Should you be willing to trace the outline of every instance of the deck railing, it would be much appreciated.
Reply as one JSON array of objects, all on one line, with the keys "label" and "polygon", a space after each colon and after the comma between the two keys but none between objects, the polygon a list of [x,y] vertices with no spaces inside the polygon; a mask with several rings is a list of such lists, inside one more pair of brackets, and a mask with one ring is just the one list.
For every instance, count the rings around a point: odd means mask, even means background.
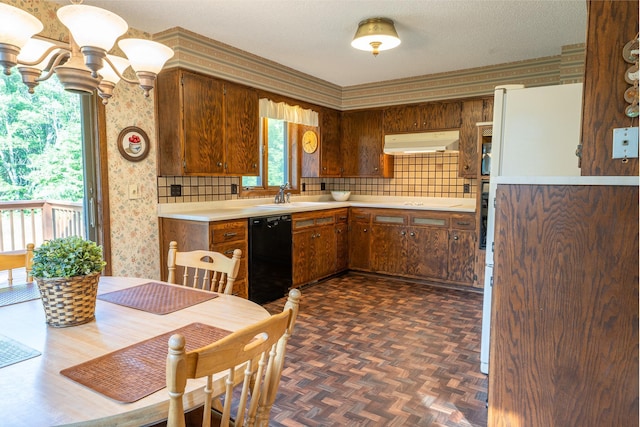
[{"label": "deck railing", "polygon": [[34,243],[37,247],[46,240],[73,235],[85,237],[83,218],[83,207],[81,202],[52,201],[46,200],[35,200],[33,201],[18,201],[0,202],[0,252],[24,249],[28,243]]}]

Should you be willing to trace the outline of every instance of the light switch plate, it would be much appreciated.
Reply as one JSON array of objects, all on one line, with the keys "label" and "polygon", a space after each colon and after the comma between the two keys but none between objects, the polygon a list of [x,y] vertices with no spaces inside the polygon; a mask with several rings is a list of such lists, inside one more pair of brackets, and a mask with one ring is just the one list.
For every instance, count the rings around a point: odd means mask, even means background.
[{"label": "light switch plate", "polygon": [[138,199],[140,198],[139,189],[139,185],[137,184],[129,184],[128,188],[129,198],[130,199]]},{"label": "light switch plate", "polygon": [[617,128],[613,130],[613,140],[612,159],[638,158],[638,127],[631,127],[627,128]]}]

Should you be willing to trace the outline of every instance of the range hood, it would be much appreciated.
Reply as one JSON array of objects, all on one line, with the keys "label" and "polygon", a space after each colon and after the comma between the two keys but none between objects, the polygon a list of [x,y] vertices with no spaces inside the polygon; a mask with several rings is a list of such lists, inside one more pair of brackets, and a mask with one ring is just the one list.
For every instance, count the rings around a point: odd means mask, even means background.
[{"label": "range hood", "polygon": [[416,133],[394,134],[385,135],[384,153],[395,155],[423,153],[449,151],[457,151],[459,140],[459,130],[453,130],[451,131],[443,131]]}]

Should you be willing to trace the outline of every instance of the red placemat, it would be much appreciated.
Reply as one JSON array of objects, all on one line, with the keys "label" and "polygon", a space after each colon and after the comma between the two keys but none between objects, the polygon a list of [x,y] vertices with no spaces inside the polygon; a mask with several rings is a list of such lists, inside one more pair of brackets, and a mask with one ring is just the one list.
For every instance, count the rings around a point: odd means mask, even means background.
[{"label": "red placemat", "polygon": [[199,291],[187,287],[175,286],[155,282],[151,282],[121,290],[98,295],[98,299],[109,302],[152,313],[161,315],[170,313],[217,297],[217,293]]},{"label": "red placemat", "polygon": [[214,342],[230,334],[230,331],[199,323],[193,323],[186,326],[135,344],[83,363],[60,371],[61,374],[93,390],[119,402],[126,403],[134,402],[167,386],[165,372],[169,338],[176,333],[183,335],[186,341],[186,351],[191,351]]}]

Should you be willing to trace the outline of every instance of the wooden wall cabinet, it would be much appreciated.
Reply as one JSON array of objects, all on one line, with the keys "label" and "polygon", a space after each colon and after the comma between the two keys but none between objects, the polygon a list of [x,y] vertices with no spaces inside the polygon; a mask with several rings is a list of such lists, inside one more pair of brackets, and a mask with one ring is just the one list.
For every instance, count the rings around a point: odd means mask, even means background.
[{"label": "wooden wall cabinet", "polygon": [[258,94],[254,89],[225,81],[224,85],[225,113],[225,170],[225,174],[236,176],[259,174],[260,153],[259,146],[259,105]]},{"label": "wooden wall cabinet", "polygon": [[492,121],[493,111],[493,98],[478,99],[468,100],[463,103],[462,118],[462,123],[460,127],[459,154],[459,177],[474,179],[481,173],[478,167],[478,156],[482,154],[477,149],[477,130],[476,123],[483,122]]},{"label": "wooden wall cabinet", "polygon": [[638,311],[639,260],[638,255],[638,186],[578,185],[501,185],[496,193],[495,251],[488,393],[488,426],[528,425],[556,427],[573,426],[638,426]]},{"label": "wooden wall cabinet", "polygon": [[345,251],[345,244],[342,233],[337,231],[343,229],[346,222],[347,209],[333,210],[328,210],[300,213],[293,213],[292,218],[293,287],[297,287],[327,277],[345,269],[343,262],[338,263],[338,256],[345,256],[338,251]]},{"label": "wooden wall cabinet", "polygon": [[343,171],[342,176],[349,177],[393,177],[393,157],[383,153],[384,138],[383,131],[383,110],[362,110],[361,111],[343,112],[341,120],[341,147]]},{"label": "wooden wall cabinet", "polygon": [[233,293],[243,298],[248,298],[248,224],[246,219],[208,222],[181,220],[169,218],[159,218],[161,265],[161,280],[167,280],[168,273],[167,260],[170,241],[177,241],[179,251],[208,250],[220,252],[230,257],[235,249],[240,249],[242,254],[238,276],[234,285]]},{"label": "wooden wall cabinet", "polygon": [[155,97],[157,117],[158,176],[205,175],[257,175],[259,171],[259,127],[258,96],[256,90],[189,71],[175,68],[163,71],[158,76],[156,82]]},{"label": "wooden wall cabinet", "polygon": [[419,104],[390,107],[384,108],[384,121],[383,125],[385,134],[413,132],[418,132],[447,129],[456,129],[461,126],[462,118],[462,103],[455,101],[453,102],[434,102]]},{"label": "wooden wall cabinet", "polygon": [[302,150],[302,177],[340,177],[342,174],[342,163],[340,149],[341,140],[340,127],[340,112],[329,108],[324,108],[319,112],[320,120],[318,144],[318,149],[313,153],[307,153]]}]

